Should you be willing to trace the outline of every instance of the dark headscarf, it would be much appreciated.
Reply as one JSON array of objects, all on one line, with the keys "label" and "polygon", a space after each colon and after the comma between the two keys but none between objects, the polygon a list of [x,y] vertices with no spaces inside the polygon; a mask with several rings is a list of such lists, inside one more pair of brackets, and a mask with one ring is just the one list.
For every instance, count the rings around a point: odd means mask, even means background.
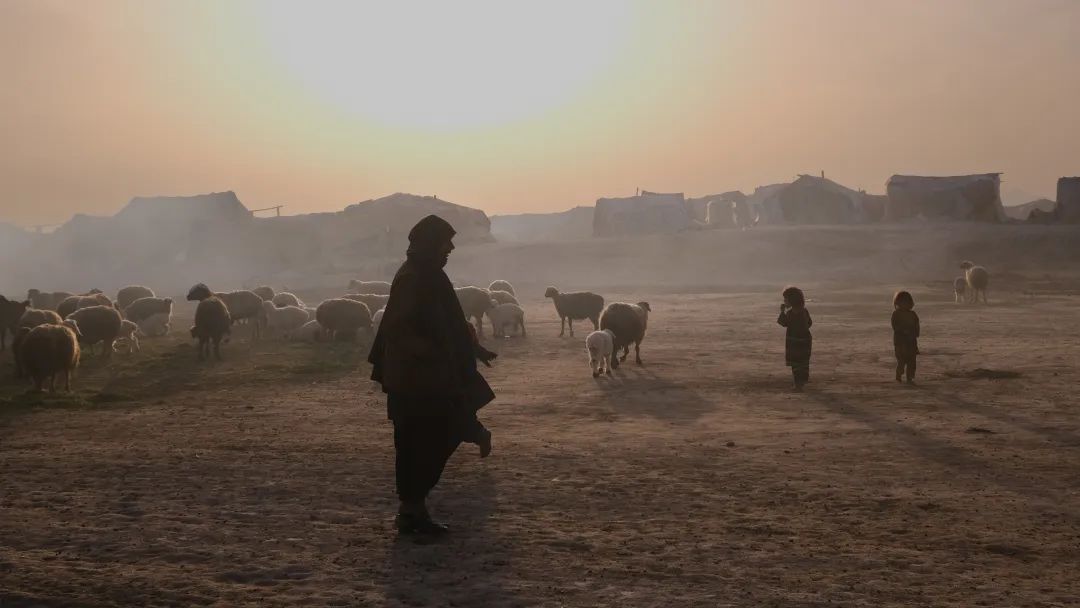
[{"label": "dark headscarf", "polygon": [[[378,333],[368,360],[373,364],[372,379],[381,382],[386,392],[411,393],[424,398],[443,397],[468,400],[478,375],[472,340],[467,323],[452,284],[443,270],[446,260],[447,247],[455,233],[452,225],[433,214],[420,220],[410,232],[407,259],[396,274]],[[424,352],[414,352],[413,344]],[[422,367],[418,361],[425,361]]]}]

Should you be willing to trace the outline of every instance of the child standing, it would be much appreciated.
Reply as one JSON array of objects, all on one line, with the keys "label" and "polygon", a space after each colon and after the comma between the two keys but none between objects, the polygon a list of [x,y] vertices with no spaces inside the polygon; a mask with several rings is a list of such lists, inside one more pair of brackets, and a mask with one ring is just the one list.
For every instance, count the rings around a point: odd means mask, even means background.
[{"label": "child standing", "polygon": [[898,291],[894,297],[894,309],[891,319],[895,355],[897,362],[895,380],[900,383],[905,374],[908,383],[914,383],[916,368],[916,358],[919,353],[918,340],[920,333],[920,323],[918,315],[913,311],[914,303],[912,295],[906,291]]},{"label": "child standing", "polygon": [[803,291],[796,287],[788,287],[782,292],[783,302],[777,322],[786,329],[785,355],[786,363],[792,370],[795,390],[800,392],[809,380],[809,368],[812,346],[812,336],[810,330],[812,320],[805,306],[805,297]]}]

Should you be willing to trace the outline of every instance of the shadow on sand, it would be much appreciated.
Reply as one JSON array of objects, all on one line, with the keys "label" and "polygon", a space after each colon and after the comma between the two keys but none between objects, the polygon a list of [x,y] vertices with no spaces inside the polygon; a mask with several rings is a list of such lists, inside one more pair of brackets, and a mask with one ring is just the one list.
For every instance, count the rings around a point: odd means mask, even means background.
[{"label": "shadow on sand", "polygon": [[606,400],[612,403],[616,412],[621,415],[651,416],[668,422],[692,423],[715,408],[714,404],[707,400],[699,393],[683,385],[660,376],[646,365],[638,366],[630,359],[617,368],[612,377],[602,377],[597,380],[597,385],[604,394]]}]

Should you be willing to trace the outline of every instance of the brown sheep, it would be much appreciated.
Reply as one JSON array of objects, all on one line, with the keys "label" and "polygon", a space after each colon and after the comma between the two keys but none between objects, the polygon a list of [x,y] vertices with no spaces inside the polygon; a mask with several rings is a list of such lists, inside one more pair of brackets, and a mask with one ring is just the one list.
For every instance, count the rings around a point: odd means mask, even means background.
[{"label": "brown sheep", "polygon": [[35,289],[29,289],[27,299],[30,300],[32,308],[42,310],[50,310],[55,311],[60,302],[76,294],[61,291],[55,292],[45,292]]},{"label": "brown sheep", "polygon": [[[618,368],[620,361],[616,354],[621,349],[628,349],[630,344],[634,344],[637,352],[645,331],[645,326],[638,306],[625,303],[611,303],[604,311],[600,318],[600,330],[611,330],[614,337],[613,342],[613,355],[610,364],[611,368]],[[641,365],[639,353],[636,362]]]},{"label": "brown sheep", "polygon": [[50,391],[55,392],[56,376],[62,373],[64,377],[64,391],[70,391],[70,381],[72,372],[77,368],[80,358],[80,348],[78,342],[77,327],[72,327],[73,323],[62,325],[41,325],[30,329],[24,328],[20,331],[25,333],[20,336],[18,356],[19,364],[33,380],[36,392],[41,392],[46,379],[50,380]]},{"label": "brown sheep", "polygon": [[215,357],[221,361],[220,344],[225,336],[229,335],[232,322],[229,311],[225,303],[215,295],[200,300],[195,313],[195,324],[190,328],[191,337],[199,340],[198,351],[198,360],[203,361],[209,354],[210,346],[212,342]]},{"label": "brown sheep", "polygon": [[324,300],[316,309],[316,320],[333,340],[354,340],[358,330],[363,329],[370,331],[372,327],[372,319],[369,307],[362,302],[344,298]]},{"label": "brown sheep", "polygon": [[116,339],[120,336],[123,319],[118,311],[110,306],[99,305],[79,309],[71,313],[68,318],[72,320],[77,324],[82,335],[80,342],[92,349],[98,342],[103,343],[103,358],[107,359],[111,356]]},{"label": "brown sheep", "polygon": [[63,320],[57,312],[50,310],[28,308],[18,321],[18,328],[31,328],[45,324],[52,324],[61,325]]},{"label": "brown sheep", "polygon": [[108,297],[101,293],[93,293],[95,294],[85,295],[73,296],[66,299],[58,305],[56,310],[62,318],[66,318],[79,309],[94,306],[105,306],[112,307],[113,303]]},{"label": "brown sheep", "polygon": [[266,315],[262,305],[263,299],[252,291],[242,290],[224,293],[220,292],[213,292],[204,284],[200,283],[192,287],[187,296],[187,301],[201,301],[212,296],[218,297],[226,306],[232,323],[247,320],[253,320],[252,339],[258,339],[261,334],[261,328],[266,322]]},{"label": "brown sheep", "polygon": [[134,285],[122,288],[118,292],[115,301],[115,307],[122,311],[136,301],[143,298],[151,298],[155,297],[153,290],[144,286]]},{"label": "brown sheep", "polygon": [[574,336],[573,321],[588,319],[592,321],[595,330],[603,329],[598,325],[601,313],[604,309],[604,298],[594,293],[585,292],[562,293],[556,288],[552,286],[546,289],[545,297],[552,298],[558,315],[561,321],[560,337],[564,335],[567,323],[569,322],[570,337]]},{"label": "brown sheep", "polygon": [[30,304],[29,299],[21,302],[9,300],[0,294],[0,351],[6,350],[6,339],[7,333],[11,332],[13,339],[18,327],[19,321],[25,313]]}]

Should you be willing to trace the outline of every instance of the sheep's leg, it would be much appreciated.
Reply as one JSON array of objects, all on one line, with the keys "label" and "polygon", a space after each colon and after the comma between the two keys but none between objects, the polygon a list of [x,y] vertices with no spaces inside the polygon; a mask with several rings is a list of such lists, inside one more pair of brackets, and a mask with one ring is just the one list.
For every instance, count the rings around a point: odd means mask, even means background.
[{"label": "sheep's leg", "polygon": [[208,339],[201,336],[197,339],[199,340],[198,345],[197,359],[202,362],[205,358],[204,352],[205,352]]},{"label": "sheep's leg", "polygon": [[518,323],[519,323],[521,337],[526,337],[527,335],[524,320],[520,319]]},{"label": "sheep's leg", "polygon": [[559,336],[562,337],[565,335],[565,331],[566,319],[565,317],[560,317],[561,324],[560,328],[560,332]]},{"label": "sheep's leg", "polygon": [[[137,337],[133,336],[132,337],[132,341],[136,352],[141,352],[141,346],[139,342]],[[129,347],[129,353],[130,351],[130,345]]]},{"label": "sheep's leg", "polygon": [[604,356],[603,361],[605,365],[606,369],[606,375],[611,376],[612,372],[611,355],[609,354]]},{"label": "sheep's leg", "polygon": [[640,357],[640,342],[635,342],[635,360],[636,364],[641,365],[643,363]]},{"label": "sheep's leg", "polygon": [[628,356],[630,344],[628,342],[623,348],[623,352],[621,356],[622,357],[619,357],[620,362],[625,362]]},{"label": "sheep's leg", "polygon": [[71,371],[70,369],[65,369],[64,374],[64,389],[66,393],[71,391],[70,387]]},{"label": "sheep's leg", "polygon": [[570,337],[574,337],[573,323],[573,319],[572,317],[568,317],[569,332],[570,336]]},{"label": "sheep's leg", "polygon": [[597,316],[595,317],[591,317],[590,319],[594,326],[594,331],[599,331],[599,317]]},{"label": "sheep's leg", "polygon": [[215,357],[218,361],[222,360],[220,349],[220,338],[215,338],[214,343],[214,353]]},{"label": "sheep's leg", "polygon": [[590,352],[590,367],[594,378],[598,377],[603,370],[602,362],[598,356]]},{"label": "sheep's leg", "polygon": [[[477,328],[477,334],[478,338],[483,338],[483,320],[482,322],[483,316],[481,315],[476,317],[475,316]],[[493,326],[493,332],[494,330],[494,324]]]}]

